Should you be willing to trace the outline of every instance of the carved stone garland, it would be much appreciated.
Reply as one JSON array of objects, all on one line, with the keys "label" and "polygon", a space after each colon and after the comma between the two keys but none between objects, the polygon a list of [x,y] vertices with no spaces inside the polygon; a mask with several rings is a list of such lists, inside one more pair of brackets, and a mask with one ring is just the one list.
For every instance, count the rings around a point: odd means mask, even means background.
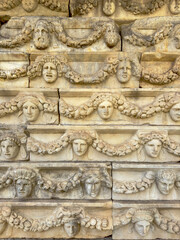
[{"label": "carved stone garland", "polygon": [[11,209],[11,207],[2,207],[0,211],[0,217],[1,223],[6,222],[11,226],[22,230],[26,232],[39,232],[46,231],[52,228],[59,227],[69,220],[73,217],[78,220],[80,221],[81,226],[83,226],[89,228],[95,228],[100,231],[109,229],[109,222],[107,218],[103,218],[103,219],[96,217],[91,217],[86,214],[83,208],[76,208],[78,207],[70,208],[65,208],[61,207],[57,208],[51,216],[44,218],[34,219],[22,216]]},{"label": "carved stone garland", "polygon": [[[16,178],[16,180],[22,177],[31,181],[33,175],[33,181],[38,187],[38,188],[49,192],[54,193],[66,192],[74,188],[78,185],[83,181],[84,176],[87,171],[88,170],[84,168],[80,168],[78,172],[74,173],[73,176],[69,177],[67,180],[59,181],[51,180],[44,177],[40,174],[32,169],[26,168],[17,168],[19,169],[14,168],[10,168],[0,179],[0,189],[6,188],[13,184]],[[100,174],[102,183],[108,188],[112,188],[112,180],[110,176],[105,168],[101,168],[103,169],[100,169]],[[93,175],[93,170],[92,173]]]},{"label": "carved stone garland", "polygon": [[142,119],[149,118],[156,114],[160,112],[169,112],[172,106],[180,102],[180,95],[177,93],[167,93],[157,96],[153,102],[147,105],[140,107],[137,105],[128,101],[123,95],[115,94],[104,93],[100,93],[98,94],[93,94],[91,98],[85,103],[79,106],[75,106],[68,104],[61,98],[60,101],[60,113],[64,116],[69,118],[78,119],[82,119],[86,117],[92,113],[92,112],[98,108],[99,104],[103,102],[103,101],[107,101],[111,102],[114,108],[119,110],[121,114],[134,118],[140,118]]},{"label": "carved stone garland", "polygon": [[116,217],[115,222],[115,227],[120,227],[126,225],[130,223],[134,223],[136,218],[143,220],[145,218],[143,217],[150,219],[148,220],[151,224],[152,223],[154,222],[158,227],[164,231],[166,231],[169,233],[176,234],[180,234],[180,222],[177,220],[166,217],[159,213],[158,209],[154,208],[155,209],[145,209],[147,208],[142,209],[130,208],[127,212],[119,217],[119,216]]},{"label": "carved stone garland", "polygon": [[[33,0],[35,1],[29,0],[1,0],[0,7],[0,11],[5,11],[10,10],[22,4],[23,9],[28,12],[32,12],[33,11],[37,8],[38,4],[40,4],[47,8],[51,9],[49,10],[60,12],[60,11],[64,12],[65,10],[63,4],[58,0]],[[31,4],[27,4],[30,2],[31,2]]]},{"label": "carved stone garland", "polygon": [[131,24],[126,30],[128,34],[123,38],[131,44],[135,46],[143,47],[144,46],[148,47],[153,46],[162,41],[168,37],[169,37],[173,29],[173,24],[169,23],[167,23],[165,24],[152,34],[148,35],[144,35],[140,33],[136,32],[135,31],[132,27]]},{"label": "carved stone garland", "polygon": [[[67,35],[63,25],[60,21],[53,24],[54,23],[47,23],[51,27],[49,27],[52,32],[54,32],[57,39],[68,47],[75,48],[81,48],[86,47],[91,45],[101,38],[104,37],[105,42],[108,47],[111,48],[115,46],[116,46],[120,39],[120,37],[118,31],[117,26],[115,25],[111,22],[99,22],[92,25],[92,31],[88,36],[88,37],[81,39],[74,38]],[[25,23],[24,27],[20,33],[8,39],[6,39],[0,40],[0,47],[5,48],[14,48],[19,46],[23,46],[26,43],[33,39],[33,34],[36,23],[34,24],[30,22],[32,21],[27,20],[29,21],[25,21]],[[109,34],[111,34],[111,39],[114,38],[114,39],[113,43],[108,41]],[[40,21],[40,19],[36,22]]]},{"label": "carved stone garland", "polygon": [[147,70],[144,68],[142,68],[142,80],[152,84],[159,85],[167,84],[172,82],[178,79],[180,75],[180,57],[178,57],[173,64],[173,67],[166,72],[161,74],[157,74]]},{"label": "carved stone garland", "polygon": [[75,131],[71,130],[73,131],[68,131],[60,138],[51,142],[47,143],[42,142],[37,140],[31,137],[29,139],[28,137],[27,150],[37,154],[51,154],[59,152],[63,149],[67,147],[74,139],[85,139],[88,145],[90,145],[99,152],[109,156],[123,156],[131,153],[137,150],[147,142],[153,139],[159,139],[162,143],[162,145],[168,152],[180,157],[180,143],[176,142],[168,137],[168,136],[160,132],[138,133],[128,140],[121,144],[116,145],[110,144],[101,139],[95,131]]},{"label": "carved stone garland", "polygon": [[22,113],[22,109],[23,103],[24,103],[29,100],[28,99],[36,102],[36,105],[38,101],[38,105],[42,111],[49,113],[57,114],[57,104],[51,101],[46,99],[43,94],[33,94],[33,93],[28,95],[26,94],[21,93],[19,94],[8,102],[4,102],[0,104],[0,117],[4,117],[5,115],[14,113],[15,112],[19,112],[19,117]]}]

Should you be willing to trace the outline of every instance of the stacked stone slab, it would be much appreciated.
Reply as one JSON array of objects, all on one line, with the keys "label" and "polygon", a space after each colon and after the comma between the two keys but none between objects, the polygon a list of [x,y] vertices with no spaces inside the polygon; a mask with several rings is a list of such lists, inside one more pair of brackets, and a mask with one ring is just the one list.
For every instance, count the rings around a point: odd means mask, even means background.
[{"label": "stacked stone slab", "polygon": [[0,5],[0,20],[2,24],[0,30],[0,235],[0,239],[93,239],[138,240],[149,239],[176,240],[180,238],[180,94],[179,86],[180,66],[180,0],[174,0],[55,0],[1,0]]}]

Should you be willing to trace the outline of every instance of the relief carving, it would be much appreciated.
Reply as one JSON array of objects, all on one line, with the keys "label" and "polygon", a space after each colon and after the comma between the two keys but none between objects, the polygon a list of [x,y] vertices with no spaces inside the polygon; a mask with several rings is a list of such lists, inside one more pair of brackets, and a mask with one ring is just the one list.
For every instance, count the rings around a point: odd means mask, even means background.
[{"label": "relief carving", "polygon": [[58,77],[63,77],[73,84],[96,84],[100,83],[104,81],[112,75],[116,75],[117,80],[121,83],[125,83],[129,81],[132,75],[139,78],[141,73],[141,68],[140,64],[136,58],[135,54],[125,54],[119,58],[108,57],[105,61],[104,65],[95,73],[91,75],[90,74],[86,75],[81,74],[73,70],[71,66],[69,65],[65,56],[53,56],[49,55],[37,57],[35,61],[32,65],[28,67],[27,75],[32,79],[33,79],[39,76],[43,77],[44,81],[51,83],[56,81]]},{"label": "relief carving", "polygon": [[[112,21],[106,22],[108,21],[101,21],[91,24],[92,29],[90,34],[85,38],[78,38],[72,37],[67,34],[62,21],[59,19],[54,20],[54,19],[50,20],[42,18],[36,20],[32,18],[26,19],[19,18],[19,22],[20,23],[24,22],[21,32],[16,35],[12,37],[0,40],[0,48],[13,48],[18,47],[24,45],[32,40],[36,49],[42,50],[46,49],[52,45],[51,40],[53,33],[57,40],[61,42],[61,44],[65,45],[68,47],[79,49],[80,48],[84,48],[93,44],[100,39],[103,38],[108,48],[112,48],[116,46],[120,40],[120,37],[118,27]],[[12,18],[10,23],[13,24],[13,20]],[[18,22],[17,18],[16,21]]]},{"label": "relief carving", "polygon": [[[179,69],[180,65],[180,57],[178,57],[174,62],[172,68],[171,68],[167,71],[161,74],[158,74],[154,72],[153,73],[147,70],[145,69],[147,68],[142,68],[142,80],[152,84],[159,85],[167,84],[172,82],[178,79],[180,75]],[[178,48],[177,45],[176,47]],[[180,41],[180,37],[179,40]],[[180,44],[180,42],[178,43]],[[179,46],[180,49],[180,45]]]},{"label": "relief carving", "polygon": [[66,12],[66,6],[67,4],[59,2],[60,1],[46,0],[6,0],[2,0],[0,4],[0,9],[1,11],[5,11],[10,10],[20,5],[21,3],[22,8],[27,12],[33,12],[38,6],[38,4],[40,4],[49,9],[53,11],[62,12]]},{"label": "relief carving", "polygon": [[29,168],[9,168],[5,174],[1,176],[0,181],[0,189],[6,188],[12,185],[14,197],[20,199],[33,198],[38,197],[38,191],[40,190],[46,191],[52,193],[61,193],[70,191],[78,186],[82,189],[81,193],[81,197],[87,195],[92,198],[96,198],[99,194],[102,188],[112,188],[112,180],[106,168],[93,169],[81,168],[73,174],[69,174],[68,178],[63,180],[52,180],[44,176],[37,171]]},{"label": "relief carving", "polygon": [[141,107],[136,104],[132,103],[125,98],[122,94],[100,93],[94,93],[88,101],[83,104],[79,106],[75,106],[68,104],[61,98],[60,101],[60,114],[68,118],[78,119],[82,119],[93,113],[95,109],[102,120],[108,120],[112,115],[115,108],[122,114],[132,118],[143,119],[149,118],[161,112],[165,113],[169,112],[170,118],[175,122],[180,122],[180,97],[179,93],[165,93],[156,97],[154,101],[147,105]]},{"label": "relief carving", "polygon": [[152,229],[154,228],[153,224],[158,227],[162,230],[168,232],[166,233],[180,234],[180,228],[179,221],[168,217],[163,216],[155,207],[154,209],[148,208],[141,209],[135,208],[130,208],[126,213],[115,217],[115,227],[121,227],[123,226],[131,223],[133,227],[137,234],[143,237],[147,236]]},{"label": "relief carving", "polygon": [[147,189],[151,188],[154,183],[156,183],[157,188],[161,194],[166,195],[170,194],[170,193],[174,187],[175,189],[175,187],[179,189],[180,185],[180,176],[176,174],[177,173],[173,170],[167,169],[161,169],[156,172],[152,171],[147,171],[142,178],[135,181],[120,181],[114,180],[113,187],[113,192],[121,194],[132,194],[147,190]]},{"label": "relief carving", "polygon": [[58,114],[57,107],[57,103],[45,98],[45,96],[41,93],[19,93],[16,97],[12,98],[9,102],[2,102],[0,105],[0,116],[1,118],[7,115],[8,114],[12,114],[16,112],[18,112],[18,118],[22,116],[23,122],[30,123],[36,122],[40,116],[42,114],[46,113],[50,113],[56,115]]},{"label": "relief carving", "polygon": [[[167,133],[159,131],[138,131],[134,136],[120,144],[110,144],[105,141],[94,131],[87,131],[83,130],[79,131],[73,130],[69,130],[58,139],[48,143],[43,142],[36,139],[32,137],[28,138],[27,147],[28,151],[30,151],[36,154],[54,154],[60,151],[65,148],[70,144],[76,139],[84,140],[83,142],[79,141],[77,145],[78,147],[73,149],[76,155],[84,155],[87,151],[89,145],[97,151],[108,156],[117,156],[121,157],[136,151],[138,151],[138,161],[145,161],[148,154],[153,160],[159,158],[163,149],[164,148],[168,152],[177,156],[180,156],[180,144],[168,137]],[[79,146],[83,143],[82,147]],[[144,148],[146,144],[146,149]]]},{"label": "relief carving", "polygon": [[19,229],[26,232],[41,232],[46,231],[53,228],[63,226],[65,232],[67,237],[72,237],[76,236],[82,227],[99,230],[100,231],[107,230],[110,228],[110,224],[108,218],[91,217],[87,214],[83,208],[77,207],[75,205],[71,207],[58,207],[50,216],[36,219],[23,216],[17,212],[10,207],[2,207],[0,213],[1,224],[9,224],[11,227]]},{"label": "relief carving", "polygon": [[156,0],[152,0],[137,2],[139,1],[129,0],[102,0],[101,2],[96,0],[78,0],[74,1],[74,4],[72,4],[71,9],[73,16],[76,15],[83,15],[87,14],[91,11],[99,5],[97,4],[101,4],[103,13],[108,16],[110,16],[114,14],[118,8],[119,7],[123,8],[124,10],[129,12],[135,15],[139,15],[152,14],[160,9],[165,5],[167,5],[169,9],[172,14],[179,14],[179,0],[169,0],[171,1],[163,0],[162,1]]},{"label": "relief carving", "polygon": [[9,160],[15,160],[18,155],[19,155],[19,159],[17,160],[25,160],[28,158],[28,154],[26,148],[27,136],[24,132],[24,129],[22,128],[17,128],[16,130],[14,126],[13,129],[0,129],[0,159],[8,161]]}]

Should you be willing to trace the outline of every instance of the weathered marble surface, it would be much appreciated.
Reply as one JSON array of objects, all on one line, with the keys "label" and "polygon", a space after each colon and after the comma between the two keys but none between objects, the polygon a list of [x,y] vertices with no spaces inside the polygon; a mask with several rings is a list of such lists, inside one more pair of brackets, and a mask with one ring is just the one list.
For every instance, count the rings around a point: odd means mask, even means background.
[{"label": "weathered marble surface", "polygon": [[29,81],[27,75],[27,67],[29,64],[29,59],[28,54],[17,52],[0,52],[0,87],[3,88],[22,87],[28,87],[29,85]]},{"label": "weathered marble surface", "polygon": [[60,90],[60,103],[59,107],[61,124],[65,125],[69,124],[74,125],[92,125],[97,124],[108,125],[131,124],[142,125],[146,124],[153,125],[180,125],[180,93],[179,89],[174,88],[170,90],[161,90],[141,89],[137,91],[131,90],[123,90],[111,89],[111,93],[107,90],[64,90]]},{"label": "weathered marble surface", "polygon": [[112,234],[112,202],[108,201],[101,201],[94,203],[83,201],[74,201],[73,204],[70,202],[65,202],[61,201],[57,202],[49,202],[20,202],[12,202],[0,203],[1,209],[1,238],[22,238],[26,237],[31,238],[89,238],[102,238],[108,236]]},{"label": "weathered marble surface", "polygon": [[161,17],[147,18],[135,21],[129,24],[125,25],[121,27],[121,32],[123,44],[122,51],[148,52],[165,52],[174,51],[179,52],[180,46],[180,17],[171,17],[165,16],[167,17]]},{"label": "weathered marble surface", "polygon": [[143,0],[141,1],[133,0],[81,0],[70,0],[70,10],[72,15],[76,17],[76,15],[89,17],[100,16],[107,16],[121,23],[127,22],[137,19],[144,18],[149,16],[153,17],[154,16],[162,16],[179,15],[180,11],[179,2],[175,0],[165,1],[167,0],[158,1],[160,0]]},{"label": "weathered marble surface", "polygon": [[1,123],[11,124],[15,123],[20,124],[26,123],[27,124],[59,124],[58,107],[58,95],[57,90],[53,90],[45,89],[44,90],[38,89],[25,89],[21,88],[17,89],[7,89],[6,90],[2,89],[0,91],[0,117]]},{"label": "weathered marble surface", "polygon": [[116,51],[121,49],[121,39],[119,33],[119,29],[115,22],[107,18],[91,18],[93,19],[85,18],[71,18],[49,17],[39,17],[36,16],[32,17],[13,17],[5,24],[1,27],[0,32],[0,49],[7,50],[19,51],[20,50],[27,53],[40,52],[44,50],[49,52],[58,51],[67,51],[88,52],[93,51]]},{"label": "weathered marble surface", "polygon": [[111,191],[112,185],[111,172],[111,168],[110,164],[102,164],[98,163],[94,164],[90,163],[87,164],[83,163],[79,164],[79,163],[32,163],[13,163],[13,168],[11,163],[5,163],[1,162],[0,165],[1,199],[8,198],[12,200],[15,199],[19,201],[23,200],[42,199],[64,199],[89,199],[93,200],[98,199],[106,200],[111,199]]},{"label": "weathered marble surface", "polygon": [[52,55],[48,54],[41,55],[37,54],[31,54],[31,64],[28,69],[27,74],[30,79],[30,87],[37,87],[35,86],[50,88],[63,88],[67,89],[74,88],[99,88],[97,89],[106,88],[110,88],[139,87],[139,78],[141,74],[140,58],[140,54],[136,53],[130,53],[116,52],[110,51],[112,52],[95,53],[94,52],[81,54],[77,53],[63,53],[57,52]]},{"label": "weathered marble surface", "polygon": [[141,88],[172,88],[178,88],[180,87],[179,78],[179,72],[180,56],[178,52],[174,51],[172,52],[144,52],[141,57],[141,64],[140,62],[142,72],[141,73],[141,79],[139,84]]},{"label": "weathered marble surface", "polygon": [[128,165],[130,164],[123,164],[113,163],[112,166],[113,184],[113,188],[112,192],[114,200],[140,200],[152,201],[153,200],[180,200],[180,169],[178,165],[166,165],[168,164],[154,165],[143,164],[139,165],[135,164]]},{"label": "weathered marble surface", "polygon": [[26,131],[25,126],[14,125],[10,125],[0,124],[0,161],[15,161],[28,160],[29,158],[29,153],[27,152],[26,145],[28,136],[28,132]]},{"label": "weathered marble surface", "polygon": [[67,17],[69,16],[69,12],[68,8],[69,0],[62,0],[58,1],[48,0],[17,0],[19,1],[13,0],[1,0],[0,7],[0,15],[19,16],[25,15],[28,16],[32,16],[30,15],[37,16],[43,16],[41,15],[50,16],[63,16]]},{"label": "weathered marble surface", "polygon": [[138,203],[134,203],[128,204],[120,202],[114,202],[113,205],[113,239],[154,239],[158,238],[165,239],[178,239],[179,237],[180,225],[179,227],[180,211],[180,205],[173,203],[157,203],[147,204],[143,205]]},{"label": "weathered marble surface", "polygon": [[100,127],[95,128],[75,126],[60,127],[50,126],[37,127],[32,125],[28,127],[30,134],[30,138],[28,138],[27,147],[30,152],[30,157],[31,161],[50,161],[54,160],[59,161],[68,161],[72,160],[81,161],[103,161],[148,162],[156,163],[159,162],[175,162],[179,161],[180,152],[179,141],[179,134],[180,128],[171,126],[154,127],[144,126],[140,128],[136,126],[122,126],[114,128],[112,127]]}]

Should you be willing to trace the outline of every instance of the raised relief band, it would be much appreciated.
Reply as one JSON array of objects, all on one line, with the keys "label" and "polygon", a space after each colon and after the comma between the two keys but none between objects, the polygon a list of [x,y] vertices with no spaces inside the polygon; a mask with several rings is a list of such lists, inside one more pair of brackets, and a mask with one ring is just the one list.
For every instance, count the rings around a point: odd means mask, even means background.
[{"label": "raised relief band", "polygon": [[[36,134],[32,134],[27,143],[27,148],[31,153],[31,160],[42,160],[42,154],[44,160],[50,159],[67,160],[73,159],[78,160],[85,161],[89,160],[94,161],[95,155],[97,160],[115,161],[113,160],[132,162],[130,161],[151,162],[166,162],[177,161],[180,154],[180,144],[177,140],[173,140],[173,138],[178,139],[178,132],[172,136],[169,136],[167,131],[140,130],[135,132],[130,138],[128,133],[132,132],[130,129],[126,132],[128,137],[127,137],[123,130],[123,135],[121,134],[121,130],[116,129],[116,133],[109,129],[109,133],[106,127],[105,132],[99,129],[98,132],[94,130],[68,130],[64,132],[65,129],[58,130],[62,133],[57,134],[58,128],[54,136],[54,140],[50,142],[43,141],[43,135],[41,135],[42,141],[39,140],[39,134],[37,134],[38,139],[35,138]],[[110,136],[112,134],[115,144],[108,143],[108,140],[103,140],[103,138],[107,139],[106,135]]]}]

